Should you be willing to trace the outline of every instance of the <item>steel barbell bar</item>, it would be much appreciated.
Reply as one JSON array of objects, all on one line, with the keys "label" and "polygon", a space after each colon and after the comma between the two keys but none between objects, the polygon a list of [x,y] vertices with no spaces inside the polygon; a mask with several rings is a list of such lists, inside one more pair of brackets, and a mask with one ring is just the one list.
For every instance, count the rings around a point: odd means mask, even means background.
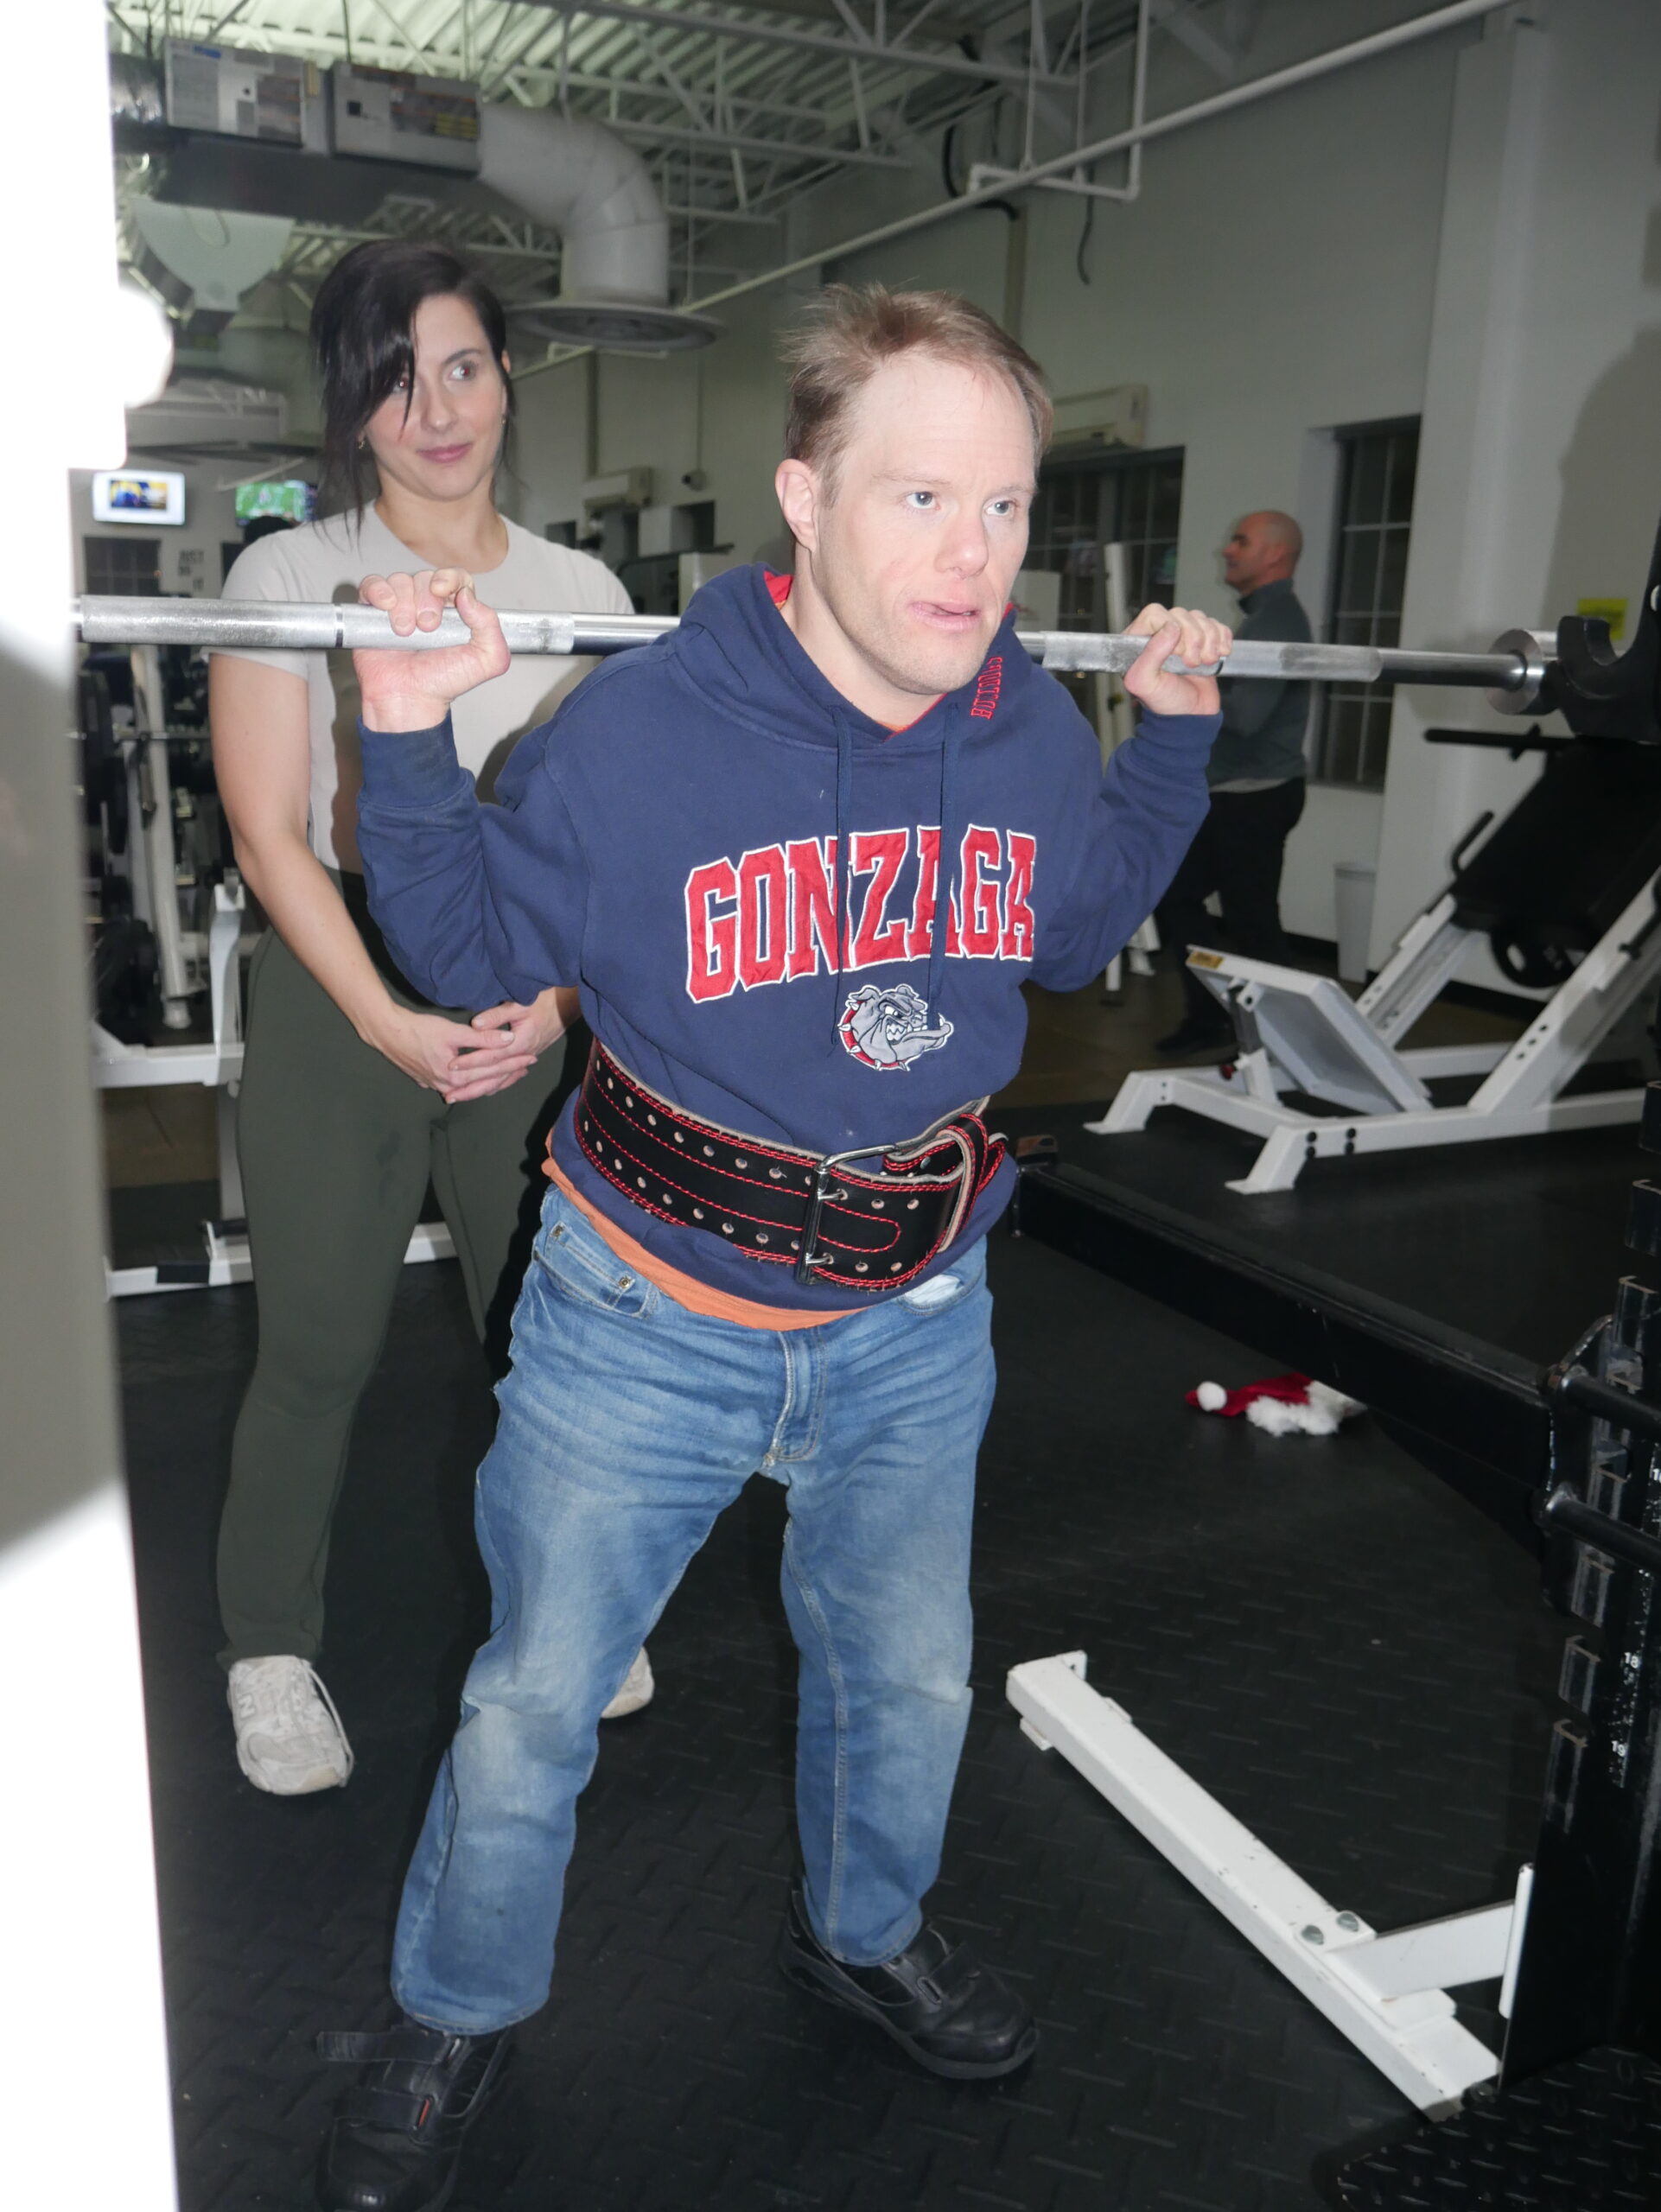
[{"label": "steel barbell bar", "polygon": [[[187,598],[92,596],[73,602],[73,620],[81,641],[88,645],[180,645],[258,651],[435,649],[466,642],[466,626],[451,609],[436,629],[398,638],[384,612],[357,603],[204,601]],[[1516,630],[1506,632],[1487,653],[1430,652],[1363,645],[1238,640],[1216,672],[1237,677],[1363,684],[1377,682],[1482,688],[1499,711],[1521,715],[1543,710],[1539,694],[1556,652],[1555,633]],[[499,609],[505,640],[515,654],[601,657],[643,645],[678,626],[676,618]],[[1124,674],[1147,642],[1128,635],[1021,630],[1019,640],[1033,658],[1053,672]],[[1168,668],[1187,673],[1184,663],[1173,659]]]}]

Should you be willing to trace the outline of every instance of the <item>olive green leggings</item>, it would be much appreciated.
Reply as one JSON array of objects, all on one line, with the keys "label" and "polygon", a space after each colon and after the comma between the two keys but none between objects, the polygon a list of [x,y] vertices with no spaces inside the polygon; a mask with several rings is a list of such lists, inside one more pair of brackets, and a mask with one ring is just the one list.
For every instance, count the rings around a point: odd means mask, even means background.
[{"label": "olive green leggings", "polygon": [[237,1424],[218,1548],[219,1594],[226,1639],[222,1662],[284,1653],[311,1659],[320,1649],[329,1533],[358,1401],[379,1357],[407,1244],[430,1178],[454,1239],[474,1319],[482,1339],[503,1340],[546,1183],[539,1169],[564,1052],[556,1046],[527,1077],[499,1095],[450,1108],[368,1046],[273,931],[266,934],[251,969],[246,1057],[238,1108],[238,1137],[258,1310],[258,1361]]}]

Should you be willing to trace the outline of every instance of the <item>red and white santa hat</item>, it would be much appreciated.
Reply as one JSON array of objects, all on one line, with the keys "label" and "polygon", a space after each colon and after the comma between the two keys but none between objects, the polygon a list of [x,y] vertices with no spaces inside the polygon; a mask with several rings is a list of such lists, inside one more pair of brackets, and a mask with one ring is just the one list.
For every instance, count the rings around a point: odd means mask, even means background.
[{"label": "red and white santa hat", "polygon": [[1273,1434],[1298,1433],[1323,1435],[1334,1434],[1341,1422],[1365,1410],[1360,1403],[1332,1388],[1300,1374],[1289,1373],[1251,1383],[1231,1391],[1212,1382],[1205,1382],[1187,1394],[1187,1402],[1197,1409],[1226,1417],[1244,1416],[1253,1424]]}]

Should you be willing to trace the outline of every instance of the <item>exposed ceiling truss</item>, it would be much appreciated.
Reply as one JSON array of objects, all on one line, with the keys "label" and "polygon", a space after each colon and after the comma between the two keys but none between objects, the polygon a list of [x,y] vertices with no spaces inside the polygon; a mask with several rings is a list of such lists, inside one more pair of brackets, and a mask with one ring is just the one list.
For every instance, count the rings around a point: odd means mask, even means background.
[{"label": "exposed ceiling truss", "polygon": [[[687,293],[778,257],[786,208],[827,179],[917,168],[943,126],[996,107],[1028,158],[1039,135],[1051,149],[1080,142],[1091,73],[1134,41],[1138,0],[107,0],[112,48],[155,54],[168,37],[297,54],[326,67],[338,60],[478,82],[487,99],[559,108],[599,120],[641,150],[672,219],[676,268]],[[275,280],[300,302],[345,245],[358,238],[412,232],[444,236],[487,260],[504,299],[544,297],[553,289],[559,241],[529,224],[448,204],[441,185],[431,199],[391,196],[361,229],[300,226]],[[1225,79],[1232,75],[1252,35],[1260,0],[1149,0],[1149,21]]]}]

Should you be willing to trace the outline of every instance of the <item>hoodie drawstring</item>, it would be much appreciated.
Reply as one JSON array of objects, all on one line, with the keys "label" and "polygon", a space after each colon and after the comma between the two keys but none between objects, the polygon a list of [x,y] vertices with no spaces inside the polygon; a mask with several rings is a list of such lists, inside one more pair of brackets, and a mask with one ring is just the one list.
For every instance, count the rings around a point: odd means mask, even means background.
[{"label": "hoodie drawstring", "polygon": [[833,983],[833,1030],[839,1027],[842,1013],[842,982],[850,956],[850,857],[853,760],[853,737],[847,716],[839,713],[835,717],[837,737],[837,766],[835,829],[836,903],[836,952]]},{"label": "hoodie drawstring", "polygon": [[958,752],[958,715],[948,711],[942,735],[939,814],[939,821],[935,906],[926,994],[927,1022],[932,1028],[940,1020],[947,939],[950,932],[953,895],[958,887],[958,866],[964,828],[956,820]]},{"label": "hoodie drawstring", "polygon": [[[947,941],[950,933],[954,896],[958,893],[961,849],[966,826],[958,819],[959,731],[956,715],[945,715],[941,743],[935,899],[926,992],[927,1022],[933,1027],[941,1017]],[[833,980],[833,1027],[839,1026],[842,1014],[842,985],[850,958],[850,851],[854,753],[853,734],[847,716],[837,713],[835,836],[836,956]]]}]

